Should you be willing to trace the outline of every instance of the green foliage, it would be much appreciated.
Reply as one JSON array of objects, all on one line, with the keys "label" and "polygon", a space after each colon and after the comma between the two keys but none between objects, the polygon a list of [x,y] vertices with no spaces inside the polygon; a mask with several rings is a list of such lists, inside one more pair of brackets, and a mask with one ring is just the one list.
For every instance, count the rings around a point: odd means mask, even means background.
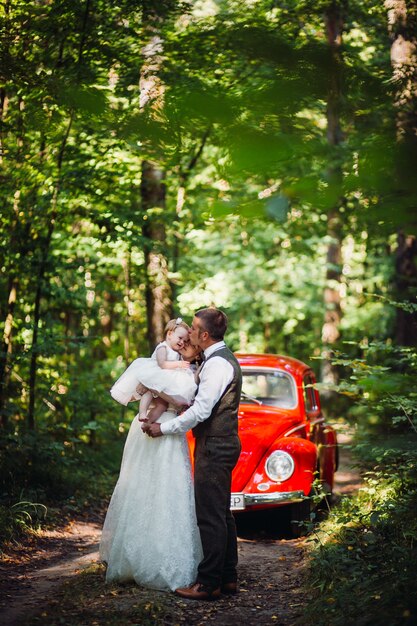
[{"label": "green foliage", "polygon": [[354,624],[376,626],[388,623],[393,625],[414,624],[417,618],[417,588],[416,579],[417,545],[417,519],[415,514],[417,503],[417,436],[415,380],[417,373],[417,353],[415,349],[395,346],[390,342],[377,342],[359,346],[363,352],[362,358],[339,357],[336,362],[353,372],[339,385],[339,392],[355,398],[356,402],[351,409],[350,416],[356,427],[356,440],[352,449],[365,475],[365,485],[355,497],[346,497],[333,509],[325,521],[315,527],[310,556],[308,582],[313,594],[313,601],[308,608],[307,623],[338,626]]},{"label": "green foliage", "polygon": [[39,529],[47,514],[47,508],[44,504],[25,501],[19,501],[9,507],[0,505],[0,528],[1,542],[7,541],[20,535],[26,534],[31,531]]},{"label": "green foliage", "polygon": [[374,465],[374,469],[365,476],[365,485],[356,497],[343,499],[316,532],[310,557],[308,582],[314,598],[307,608],[306,624],[345,626],[354,624],[376,626],[388,623],[392,626],[415,623],[417,612],[417,593],[415,564],[417,560],[417,522],[415,514],[417,503],[417,455],[415,449],[404,449],[404,440],[401,447],[392,445],[388,448],[369,446],[365,463]]},{"label": "green foliage", "polygon": [[[10,434],[1,437],[2,459],[2,467],[0,489],[2,500],[6,502],[14,502],[24,494],[27,498],[51,501],[66,499],[80,489],[86,476],[93,472],[108,471],[109,467],[115,470],[120,459],[120,448],[123,443],[122,434],[113,430],[104,435],[98,422],[94,421],[85,424],[77,430],[52,424],[50,431],[41,433],[27,432],[18,436]],[[93,446],[91,435],[95,433]],[[121,432],[123,424],[119,425]],[[106,446],[101,445],[106,440]],[[93,460],[96,465],[92,467]]]},{"label": "green foliage", "polygon": [[[390,293],[395,262],[386,242],[398,228],[416,228],[409,208],[415,204],[414,147],[398,143],[385,12],[381,4],[369,0],[343,7],[344,39],[337,61],[328,46],[323,18],[328,2],[292,1],[283,4],[234,0],[212,3],[69,1],[43,3],[18,0],[0,7],[2,50],[0,133],[1,150],[0,289],[0,410],[3,426],[2,493],[8,507],[32,490],[37,500],[71,495],[86,475],[89,452],[104,453],[113,439],[122,440],[124,428],[135,407],[124,410],[112,401],[107,391],[129,361],[148,354],[145,249],[151,243],[167,262],[174,298],[173,309],[188,319],[198,307],[214,303],[224,308],[229,316],[229,342],[235,350],[286,353],[306,361],[320,355],[327,269],[341,274],[331,285],[342,297],[342,339],[356,343],[352,361],[339,364],[354,367],[353,377],[341,387],[347,397],[361,400],[349,414],[362,425],[400,430],[415,420],[415,397],[406,392],[412,381],[408,362],[397,372],[398,353],[392,355],[392,362],[378,362],[378,345],[392,335],[395,322]],[[163,50],[157,76],[164,88],[161,103],[139,107],[143,49],[148,40],[144,18],[154,13]],[[152,161],[164,172],[167,203],[144,210],[141,200],[141,170],[144,160]],[[329,100],[337,84],[338,114],[343,137],[336,146],[327,139]],[[342,254],[340,262],[329,262],[327,253],[336,242],[329,228],[329,214],[338,209]],[[163,242],[147,240],[143,227],[156,219],[167,235]]]},{"label": "green foliage", "polygon": [[[359,348],[362,352],[362,358],[351,358],[346,354],[336,356],[333,360],[334,364],[343,367],[347,375],[335,389],[341,394],[355,400],[348,413],[348,417],[357,428],[359,438],[368,439],[372,434],[411,431],[417,434],[417,395],[414,390],[414,383],[417,372],[417,354],[414,348],[396,346],[390,341],[359,344],[352,344],[353,350]],[[318,388],[326,387],[319,384]]]},{"label": "green foliage", "polygon": [[[387,82],[390,70],[386,39],[379,34],[384,14],[375,6],[368,13],[356,5],[344,16],[346,34],[340,70],[342,93],[341,124],[349,129],[342,146],[330,147],[325,136],[326,105],[334,64],[324,36],[322,9],[307,2],[275,7],[260,1],[246,10],[245,3],[225,2],[212,7],[160,6],[164,56],[159,75],[164,85],[163,107],[138,108],[138,80],[141,64],[141,50],[146,39],[141,17],[153,4],[124,2],[120,5],[74,2],[40,6],[35,2],[17,3],[2,15],[5,37],[3,93],[7,103],[2,120],[4,210],[1,225],[0,323],[6,328],[9,295],[15,290],[12,350],[1,349],[9,374],[2,383],[9,399],[2,408],[10,423],[20,427],[29,412],[30,392],[35,394],[35,421],[42,430],[50,422],[88,424],[100,414],[109,419],[111,407],[105,400],[112,374],[105,363],[127,361],[147,351],[143,225],[156,214],[154,207],[145,214],[140,203],[141,161],[152,158],[166,172],[167,206],[159,216],[167,232],[167,257],[178,304],[190,315],[195,308],[212,301],[227,308],[234,348],[289,352],[304,359],[317,352],[323,313],[320,303],[325,282],[327,213],[342,194],[343,237],[353,237],[356,257],[342,278],[347,294],[344,331],[349,339],[358,323],[378,339],[390,332],[388,307],[383,308],[384,326],[375,322],[377,307],[364,300],[359,288],[378,279],[383,291],[391,263],[379,255],[380,238],[367,244],[365,237],[388,218],[379,209],[399,153],[391,148],[395,140]],[[186,184],[186,204],[177,207],[177,190]],[[337,164],[342,171],[341,178],[331,173]],[[34,318],[39,294],[40,321]],[[30,369],[36,357],[36,381]]]},{"label": "green foliage", "polygon": [[[0,535],[2,543],[28,534],[46,526],[59,526],[66,520],[68,515],[78,514],[88,506],[91,511],[102,506],[103,501],[107,501],[109,494],[114,486],[120,466],[123,443],[121,433],[106,436],[104,445],[100,442],[99,425],[94,421],[84,426],[77,438],[69,432],[60,432],[55,428],[51,432],[42,434],[27,433],[23,436],[2,438],[0,442],[2,451],[0,493]],[[87,442],[91,442],[91,432],[97,432],[94,446]],[[48,503],[48,509],[43,503]]]}]

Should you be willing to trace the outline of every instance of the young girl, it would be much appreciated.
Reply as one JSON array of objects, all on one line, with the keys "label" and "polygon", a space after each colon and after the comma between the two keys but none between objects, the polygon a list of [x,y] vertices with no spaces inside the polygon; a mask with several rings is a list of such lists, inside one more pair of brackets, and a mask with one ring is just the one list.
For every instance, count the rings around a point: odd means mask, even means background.
[{"label": "young girl", "polygon": [[[193,371],[188,360],[182,360],[180,354],[184,349],[189,350],[189,327],[180,317],[169,321],[165,328],[165,340],[156,347],[150,358],[139,358],[133,361],[112,387],[110,391],[113,398],[122,404],[126,405],[131,401],[137,400],[141,397],[139,416],[139,421],[156,421],[163,412],[167,409],[168,403],[182,406],[191,404],[196,391],[196,384]],[[185,359],[195,357],[191,350],[188,357],[184,353]]]}]

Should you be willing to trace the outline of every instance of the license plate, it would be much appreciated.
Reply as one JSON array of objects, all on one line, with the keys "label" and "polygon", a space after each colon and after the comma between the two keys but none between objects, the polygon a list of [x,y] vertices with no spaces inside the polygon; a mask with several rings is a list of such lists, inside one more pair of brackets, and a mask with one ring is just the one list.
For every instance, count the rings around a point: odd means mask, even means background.
[{"label": "license plate", "polygon": [[243,493],[233,493],[231,494],[231,498],[230,509],[233,510],[244,510],[245,508],[244,495]]}]

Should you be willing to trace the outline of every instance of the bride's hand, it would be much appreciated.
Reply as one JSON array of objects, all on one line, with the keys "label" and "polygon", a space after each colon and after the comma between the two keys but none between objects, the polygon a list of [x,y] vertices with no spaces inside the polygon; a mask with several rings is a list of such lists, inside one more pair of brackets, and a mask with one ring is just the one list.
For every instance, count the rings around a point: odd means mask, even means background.
[{"label": "bride's hand", "polygon": [[149,417],[142,417],[139,413],[138,415],[138,420],[139,422],[143,422],[145,423],[149,421],[148,418]]}]

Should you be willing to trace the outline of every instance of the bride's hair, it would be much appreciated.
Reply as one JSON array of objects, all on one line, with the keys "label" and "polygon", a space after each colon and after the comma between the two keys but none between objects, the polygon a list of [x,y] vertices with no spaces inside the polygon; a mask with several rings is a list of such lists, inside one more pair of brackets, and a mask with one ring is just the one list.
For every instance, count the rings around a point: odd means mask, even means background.
[{"label": "bride's hair", "polygon": [[183,318],[177,317],[179,318],[169,320],[169,321],[166,325],[164,330],[165,336],[168,332],[172,331],[176,331],[174,330],[179,327],[183,328],[188,331],[190,330],[189,326],[181,319]]}]

